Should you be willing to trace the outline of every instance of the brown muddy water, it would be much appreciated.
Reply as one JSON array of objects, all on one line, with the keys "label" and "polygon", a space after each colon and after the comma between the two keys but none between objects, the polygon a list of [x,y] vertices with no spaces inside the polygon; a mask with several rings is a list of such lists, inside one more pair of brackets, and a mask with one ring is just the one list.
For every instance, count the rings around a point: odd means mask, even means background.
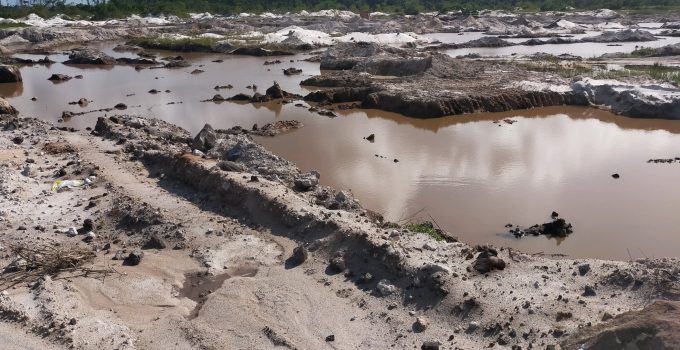
[{"label": "brown muddy water", "polygon": [[[252,92],[245,87],[255,83],[262,92],[276,79],[286,91],[305,94],[299,83],[305,76],[319,74],[318,63],[298,62],[304,55],[289,58],[279,65],[264,66],[265,58],[191,54],[192,67],[172,70],[162,69],[135,71],[132,67],[80,68],[62,65],[23,67],[24,84],[0,86],[0,91],[23,115],[56,122],[64,110],[75,111],[112,107],[120,101],[131,107],[125,112],[164,119],[196,133],[207,122],[218,128],[259,125],[278,120],[293,119],[301,121],[306,127],[274,138],[257,137],[258,141],[275,153],[294,162],[304,171],[315,169],[320,170],[322,184],[350,191],[368,208],[381,213],[391,221],[433,217],[439,225],[469,243],[488,243],[516,248],[529,252],[559,253],[572,256],[623,259],[643,257],[680,256],[680,184],[680,164],[647,164],[648,159],[680,156],[680,121],[629,119],[591,108],[557,107],[493,114],[481,114],[421,120],[373,110],[342,111],[337,118],[324,117],[293,105],[269,104],[261,105],[201,102],[215,95],[214,85],[233,84],[235,89],[218,91],[225,97],[241,92]],[[575,233],[562,241],[533,236],[515,240],[504,226],[509,223],[525,226],[549,221],[553,210],[574,224]],[[63,124],[80,128],[93,126],[100,112],[76,117]],[[46,80],[52,73],[83,74],[83,79],[54,84]],[[303,69],[303,76],[285,77],[281,70],[293,66]],[[67,104],[83,97],[94,101],[84,108]],[[154,95],[148,93],[149,89],[172,90]],[[493,122],[507,118],[518,121],[512,124]],[[373,143],[362,139],[372,133],[376,135]],[[200,67],[205,73],[196,75],[189,72]],[[610,176],[618,172],[622,177],[616,181]],[[63,61],[65,57],[53,56],[54,61]],[[103,47],[110,52],[111,44]]]}]

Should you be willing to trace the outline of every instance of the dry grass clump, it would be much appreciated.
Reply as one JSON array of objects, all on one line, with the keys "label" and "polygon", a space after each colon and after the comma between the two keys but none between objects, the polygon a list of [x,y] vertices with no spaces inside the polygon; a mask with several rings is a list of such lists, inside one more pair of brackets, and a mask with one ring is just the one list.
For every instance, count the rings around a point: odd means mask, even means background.
[{"label": "dry grass clump", "polygon": [[114,271],[110,269],[95,269],[82,267],[87,264],[93,261],[96,255],[90,248],[74,244],[64,245],[49,244],[31,245],[22,243],[10,247],[12,252],[17,258],[14,262],[7,267],[0,275],[0,291],[21,283],[28,283],[33,282],[44,276],[49,276],[54,277],[62,273],[68,273],[80,275],[99,274],[106,274]]}]

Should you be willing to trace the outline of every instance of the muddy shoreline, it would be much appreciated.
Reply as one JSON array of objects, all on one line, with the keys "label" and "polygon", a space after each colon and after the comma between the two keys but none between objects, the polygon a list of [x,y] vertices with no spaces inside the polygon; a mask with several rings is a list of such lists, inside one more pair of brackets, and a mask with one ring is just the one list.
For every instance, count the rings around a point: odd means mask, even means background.
[{"label": "muddy shoreline", "polygon": [[[399,225],[362,206],[350,191],[320,185],[325,174],[299,167],[258,144],[256,136],[276,137],[303,126],[299,121],[279,120],[267,124],[219,129],[207,124],[194,133],[168,122],[143,116],[132,103],[93,107],[96,125],[78,130],[65,121],[83,116],[62,114],[61,122],[32,119],[1,99],[0,108],[0,291],[0,340],[17,350],[25,343],[35,348],[166,349],[278,348],[301,349],[449,348],[564,349],[606,349],[614,343],[643,348],[673,348],[677,341],[672,316],[658,316],[658,309],[677,316],[680,296],[680,261],[675,257],[633,259],[618,261],[531,254],[510,248],[466,244],[433,223]],[[51,52],[67,42],[93,45],[60,55],[64,62],[106,70],[139,64],[138,73],[180,70],[184,77],[208,73],[189,59],[146,52],[138,47],[117,47],[135,52],[120,59],[95,48],[100,41],[190,34],[196,25],[237,41],[256,29],[263,29],[262,42],[240,46],[207,40],[210,50],[221,44],[222,52],[267,55],[268,50],[305,50],[309,64],[318,62],[323,72],[275,84],[231,92],[224,81],[198,104],[232,104],[231,96],[278,113],[284,104],[295,104],[328,119],[357,108],[375,108],[424,119],[479,112],[499,112],[546,106],[589,105],[636,117],[676,117],[680,97],[672,84],[639,76],[604,82],[588,76],[573,80],[555,72],[539,71],[505,59],[459,59],[423,48],[426,41],[417,34],[400,34],[427,24],[430,31],[479,31],[512,36],[534,27],[532,34],[575,35],[616,20],[633,20],[608,11],[587,14],[547,15],[500,19],[497,14],[478,18],[449,15],[361,19],[354,16],[329,18],[301,15],[266,18],[196,18],[180,23],[11,29],[0,35],[10,47],[3,60],[18,64],[16,52]],[[174,88],[163,86],[160,72],[146,95],[170,104]],[[26,79],[7,65],[3,77],[18,82]],[[284,63],[256,63],[283,75]],[[307,43],[309,30],[339,33],[331,37],[320,34]],[[384,136],[361,130],[365,144]],[[517,121],[509,118],[489,125],[509,128]],[[286,92],[299,79],[308,89]],[[73,104],[83,108],[93,101],[76,99]],[[381,156],[394,165],[401,162],[393,156]],[[186,44],[189,51],[207,49]],[[311,105],[301,103],[299,91]]]}]

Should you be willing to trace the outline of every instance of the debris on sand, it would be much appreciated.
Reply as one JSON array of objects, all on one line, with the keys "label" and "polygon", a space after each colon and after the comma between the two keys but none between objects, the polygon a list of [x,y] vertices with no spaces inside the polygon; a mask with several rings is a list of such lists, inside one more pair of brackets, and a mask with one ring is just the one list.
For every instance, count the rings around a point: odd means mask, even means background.
[{"label": "debris on sand", "polygon": [[7,268],[3,274],[0,274],[0,289],[20,283],[25,283],[34,281],[45,276],[54,276],[59,273],[70,272],[85,271],[88,270],[82,267],[93,260],[96,255],[91,249],[83,246],[73,244],[63,245],[48,244],[27,246],[29,245],[19,244],[11,247],[12,253],[17,257],[14,263]]},{"label": "debris on sand", "polygon": [[[573,228],[571,224],[566,222],[563,218],[559,218],[556,212],[553,212],[551,216],[553,221],[547,223],[534,225],[526,229],[516,227],[510,230],[510,233],[514,235],[516,238],[520,238],[526,235],[532,235],[534,236],[545,235],[551,238],[557,237],[562,238],[567,236],[573,233]],[[513,225],[505,225],[509,227]]]}]

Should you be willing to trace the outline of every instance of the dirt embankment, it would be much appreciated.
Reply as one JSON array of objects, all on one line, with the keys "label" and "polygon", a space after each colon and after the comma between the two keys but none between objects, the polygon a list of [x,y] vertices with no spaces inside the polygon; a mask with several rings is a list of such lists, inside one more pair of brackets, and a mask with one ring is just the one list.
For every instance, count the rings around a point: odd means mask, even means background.
[{"label": "dirt embankment", "polygon": [[[284,346],[290,348],[418,348],[425,345],[472,349],[493,345],[499,348],[547,348],[623,312],[642,308],[655,298],[676,300],[678,294],[678,259],[644,260],[633,262],[557,259],[530,255],[504,248],[472,247],[454,240],[441,240],[381,221],[380,217],[360,207],[350,194],[318,185],[318,172],[302,173],[293,164],[271,154],[242,133],[205,127],[197,136],[161,121],[129,116],[100,118],[92,133],[62,131],[39,121],[2,117],[0,176],[3,262],[8,268],[0,277],[5,287],[9,277],[20,282],[0,296],[0,311],[8,327],[25,329],[55,345],[83,349],[148,349],[172,347],[218,349],[227,344],[235,348]],[[67,246],[71,252],[93,251],[93,258],[71,269],[60,268],[44,276],[27,273],[36,260],[21,260],[16,246]],[[68,190],[49,192],[53,180],[90,178],[91,183]],[[568,350],[579,341],[562,343]]]},{"label": "dirt embankment", "polygon": [[442,54],[418,53],[412,50],[385,50],[370,44],[355,44],[339,45],[328,50],[322,58],[322,68],[346,70],[329,72],[304,80],[301,85],[335,88],[311,93],[304,98],[309,101],[323,103],[360,102],[362,108],[372,108],[395,112],[418,118],[429,118],[477,112],[495,112],[558,105],[587,105],[588,101],[582,96],[571,92],[541,91],[529,91],[514,87],[508,82],[522,80],[554,81],[558,85],[566,82],[561,78],[536,74],[513,65],[454,59]]}]

